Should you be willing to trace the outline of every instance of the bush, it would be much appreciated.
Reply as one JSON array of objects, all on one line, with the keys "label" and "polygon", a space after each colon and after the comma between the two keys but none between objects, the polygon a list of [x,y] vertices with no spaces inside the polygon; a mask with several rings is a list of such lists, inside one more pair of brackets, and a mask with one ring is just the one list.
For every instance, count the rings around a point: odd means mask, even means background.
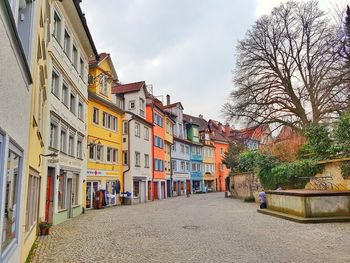
[{"label": "bush", "polygon": [[339,155],[345,157],[350,156],[350,114],[348,113],[343,115],[342,115],[338,122],[336,123],[334,131],[334,136],[336,144],[334,147]]},{"label": "bush", "polygon": [[271,155],[257,151],[246,151],[242,153],[241,153],[238,158],[238,167],[237,172],[259,172],[262,170],[269,170],[279,162],[277,158]]},{"label": "bush", "polygon": [[318,173],[323,169],[314,161],[310,160],[303,160],[301,161],[297,161],[290,163],[284,163],[277,165],[270,170],[261,171],[258,175],[263,186],[268,189],[276,189],[277,187],[281,187],[285,189],[299,189],[304,188],[307,183],[310,179]]}]

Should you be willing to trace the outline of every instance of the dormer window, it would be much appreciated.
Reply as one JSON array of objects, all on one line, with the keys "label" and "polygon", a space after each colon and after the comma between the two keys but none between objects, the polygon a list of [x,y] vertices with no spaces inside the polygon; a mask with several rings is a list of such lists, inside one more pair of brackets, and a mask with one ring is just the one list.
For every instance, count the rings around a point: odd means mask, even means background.
[{"label": "dormer window", "polygon": [[135,101],[133,100],[131,101],[129,101],[129,110],[135,109]]},{"label": "dormer window", "polygon": [[105,95],[109,94],[107,93],[108,91],[108,84],[106,78],[106,76],[103,76],[100,80],[100,93],[104,94]]}]

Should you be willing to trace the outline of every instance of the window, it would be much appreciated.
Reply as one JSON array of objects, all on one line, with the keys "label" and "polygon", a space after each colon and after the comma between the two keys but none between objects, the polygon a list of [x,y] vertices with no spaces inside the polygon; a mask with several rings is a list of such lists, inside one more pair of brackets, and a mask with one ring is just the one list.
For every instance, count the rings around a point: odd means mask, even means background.
[{"label": "window", "polygon": [[193,128],[193,136],[198,137],[198,129],[197,128]]},{"label": "window", "polygon": [[17,202],[18,204],[18,194],[20,193],[19,184],[21,181],[22,167],[22,157],[20,152],[15,146],[11,144],[8,154],[7,169],[6,178],[4,184],[6,188],[5,193],[4,203],[5,207],[3,216],[3,234],[1,242],[1,250],[4,251],[11,243],[11,242],[17,238],[18,230],[18,219],[19,221],[18,212],[19,212]]},{"label": "window", "polygon": [[184,171],[188,172],[189,170],[189,162],[187,162],[185,164],[186,166],[186,170]]},{"label": "window", "polygon": [[51,122],[50,125],[50,147],[55,148],[57,149],[58,147],[58,127],[55,123]]},{"label": "window", "polygon": [[69,91],[67,83],[63,80],[62,89],[62,101],[68,108],[69,92]]},{"label": "window", "polygon": [[29,174],[28,183],[27,195],[26,208],[26,216],[25,231],[28,232],[31,230],[34,225],[36,225],[38,212],[39,193],[40,187],[40,178],[37,172],[30,170]]},{"label": "window", "polygon": [[53,34],[57,41],[60,42],[61,30],[62,25],[61,20],[59,16],[55,10],[54,15],[54,23]]},{"label": "window", "polygon": [[155,122],[158,126],[163,127],[163,121],[162,116],[158,115],[160,114],[154,113],[154,124]]},{"label": "window", "polygon": [[68,150],[68,154],[71,156],[74,156],[74,151],[75,153],[74,148],[74,135],[70,135],[69,138]]},{"label": "window", "polygon": [[200,147],[196,147],[196,153],[197,155],[201,155],[202,153],[201,152],[201,148]]},{"label": "window", "polygon": [[172,169],[173,171],[177,171],[177,164],[175,160],[173,160],[172,163]]},{"label": "window", "polygon": [[116,163],[118,162],[118,150],[113,148],[108,147],[107,150],[107,162],[111,162]]},{"label": "window", "polygon": [[80,58],[80,74],[81,78],[84,78],[84,62],[82,58]]},{"label": "window", "polygon": [[56,72],[55,68],[52,72],[52,79],[51,83],[52,87],[51,86],[51,91],[58,99],[59,97],[59,74],[57,70]]},{"label": "window", "polygon": [[72,198],[71,196],[72,200],[72,205],[74,206],[78,205],[79,186],[79,174],[73,174],[72,179]]},{"label": "window", "polygon": [[140,186],[139,181],[133,181],[133,196],[135,197],[139,197],[139,192]]},{"label": "window", "polygon": [[104,77],[101,77],[100,82],[100,93],[105,94],[103,95],[108,95],[108,82],[107,84],[106,76],[102,76]]},{"label": "window", "polygon": [[128,121],[123,121],[123,133],[124,135],[128,134]]},{"label": "window", "polygon": [[95,158],[95,149],[96,145],[92,144],[93,145],[89,145],[89,159],[94,160]]},{"label": "window", "polygon": [[163,161],[158,159],[154,159],[154,170],[157,171],[163,171],[164,169],[164,163]]},{"label": "window", "polygon": [[78,138],[77,145],[77,158],[82,159],[82,138]]},{"label": "window", "polygon": [[140,124],[139,123],[135,123],[135,136],[140,137]]},{"label": "window", "polygon": [[191,167],[192,165],[192,172],[196,172],[197,171],[197,167],[195,163],[192,163]]},{"label": "window", "polygon": [[145,140],[149,140],[149,128],[145,126],[144,127],[144,138]]},{"label": "window", "polygon": [[180,147],[180,151],[181,153],[185,153],[185,148],[183,144],[181,144]]},{"label": "window", "polygon": [[174,143],[171,148],[173,152],[176,152],[176,143]]},{"label": "window", "polygon": [[135,166],[141,166],[140,159],[140,153],[139,152],[135,152]]},{"label": "window", "polygon": [[135,101],[133,100],[134,101],[129,101],[129,110],[135,109]]},{"label": "window", "polygon": [[67,135],[66,131],[62,129],[61,131],[60,140],[60,151],[66,153],[67,149]]},{"label": "window", "polygon": [[123,161],[123,165],[128,165],[128,152],[127,151],[123,151],[122,154]]},{"label": "window", "polygon": [[163,144],[163,139],[159,138],[161,137],[155,136],[154,137],[154,145],[159,148],[163,148],[164,142]]},{"label": "window", "polygon": [[185,162],[183,161],[181,161],[181,171],[185,171]]},{"label": "window", "polygon": [[65,200],[65,186],[66,174],[61,171],[58,177],[58,210],[62,210],[65,209],[66,205]]},{"label": "window", "polygon": [[81,120],[83,120],[84,111],[83,104],[80,100],[78,103],[78,118]]},{"label": "window", "polygon": [[147,154],[144,155],[145,161],[145,168],[149,168],[149,155]]},{"label": "window", "polygon": [[74,114],[76,114],[76,98],[75,94],[71,93],[70,98],[70,111]]},{"label": "window", "polygon": [[220,148],[220,155],[223,155],[224,153],[224,149],[222,148]]},{"label": "window", "polygon": [[189,146],[185,146],[185,153],[188,154],[189,154]]},{"label": "window", "polygon": [[107,127],[108,123],[107,125],[108,120],[108,116],[106,112],[103,112],[103,124],[102,122],[103,127]]},{"label": "window", "polygon": [[139,106],[140,116],[144,117],[145,115],[144,107],[145,109],[144,102],[144,101],[141,97],[139,100]]},{"label": "window", "polygon": [[73,66],[74,66],[77,71],[78,69],[78,59],[79,61],[78,51],[75,45],[73,43]]},{"label": "window", "polygon": [[96,160],[99,161],[103,161],[103,146],[101,145],[97,145],[96,148]]},{"label": "window", "polygon": [[71,41],[71,39],[69,33],[68,34],[67,30],[65,30],[64,39],[64,51],[68,57],[69,59],[70,57]]},{"label": "window", "polygon": [[93,123],[98,125],[99,123],[99,109],[95,108],[93,108]]}]

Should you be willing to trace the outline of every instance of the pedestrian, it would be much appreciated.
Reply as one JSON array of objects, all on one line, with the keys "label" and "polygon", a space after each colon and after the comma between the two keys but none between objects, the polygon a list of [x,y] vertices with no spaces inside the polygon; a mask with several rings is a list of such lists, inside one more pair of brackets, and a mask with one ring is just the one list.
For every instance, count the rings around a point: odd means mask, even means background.
[{"label": "pedestrian", "polygon": [[265,209],[267,208],[266,199],[266,194],[263,188],[262,190],[259,194],[260,208],[261,209]]}]

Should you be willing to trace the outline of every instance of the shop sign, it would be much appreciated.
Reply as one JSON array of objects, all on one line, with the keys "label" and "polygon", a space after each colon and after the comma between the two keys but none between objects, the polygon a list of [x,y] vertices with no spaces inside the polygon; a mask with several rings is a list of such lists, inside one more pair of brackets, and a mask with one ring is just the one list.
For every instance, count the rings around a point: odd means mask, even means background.
[{"label": "shop sign", "polygon": [[118,174],[114,172],[102,170],[87,170],[87,176],[117,176]]}]

